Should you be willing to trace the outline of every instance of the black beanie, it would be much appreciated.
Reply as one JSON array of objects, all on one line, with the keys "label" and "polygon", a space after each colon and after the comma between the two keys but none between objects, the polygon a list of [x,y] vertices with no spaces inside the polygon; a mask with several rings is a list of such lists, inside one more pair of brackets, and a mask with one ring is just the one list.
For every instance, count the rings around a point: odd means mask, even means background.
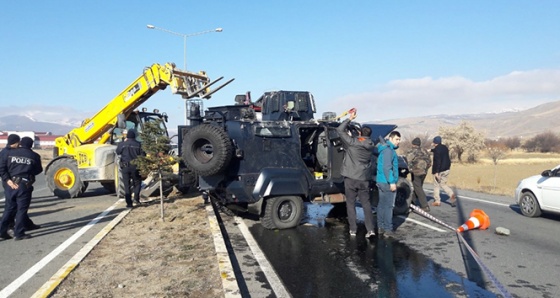
[{"label": "black beanie", "polygon": [[10,134],[8,137],[7,141],[7,145],[10,146],[15,144],[19,142],[20,142],[20,136],[16,134]]},{"label": "black beanie", "polygon": [[33,147],[33,143],[34,143],[33,139],[29,137],[23,137],[20,142],[20,145],[21,147],[31,149]]},{"label": "black beanie", "polygon": [[412,145],[420,146],[421,145],[421,141],[420,138],[416,137],[416,138],[412,140]]},{"label": "black beanie", "polygon": [[127,133],[127,139],[135,139],[136,137],[136,133],[134,129],[129,129]]}]

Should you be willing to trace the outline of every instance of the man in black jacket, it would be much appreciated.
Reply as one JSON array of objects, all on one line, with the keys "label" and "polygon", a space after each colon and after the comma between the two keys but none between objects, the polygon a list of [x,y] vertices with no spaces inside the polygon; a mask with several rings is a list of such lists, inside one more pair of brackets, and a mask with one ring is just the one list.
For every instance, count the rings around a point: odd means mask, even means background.
[{"label": "man in black jacket", "polygon": [[341,174],[344,178],[346,201],[350,235],[355,236],[357,231],[355,201],[358,197],[360,201],[364,212],[364,220],[367,231],[366,239],[374,235],[373,217],[370,200],[370,183],[373,177],[373,170],[372,153],[375,146],[370,138],[371,134],[371,129],[366,126],[361,129],[359,137],[351,137],[348,133],[347,129],[350,121],[357,117],[354,111],[350,117],[342,122],[337,129],[339,135],[344,145],[345,152],[341,172]]},{"label": "man in black jacket", "polygon": [[144,154],[141,148],[141,143],[136,140],[136,133],[134,129],[130,129],[127,133],[125,141],[118,144],[117,147],[116,152],[120,157],[120,167],[122,174],[124,186],[126,206],[128,209],[133,207],[130,188],[132,180],[134,195],[134,200],[137,205],[140,205],[140,194],[142,179],[139,171],[136,166],[131,162],[139,156],[144,155]]},{"label": "man in black jacket", "polygon": [[456,207],[456,199],[455,195],[453,191],[447,184],[451,163],[447,146],[443,145],[441,136],[436,136],[433,140],[432,148],[433,156],[432,173],[434,177],[434,201],[431,206],[441,206],[440,191],[440,187],[444,190],[450,198],[450,203],[452,207]]}]

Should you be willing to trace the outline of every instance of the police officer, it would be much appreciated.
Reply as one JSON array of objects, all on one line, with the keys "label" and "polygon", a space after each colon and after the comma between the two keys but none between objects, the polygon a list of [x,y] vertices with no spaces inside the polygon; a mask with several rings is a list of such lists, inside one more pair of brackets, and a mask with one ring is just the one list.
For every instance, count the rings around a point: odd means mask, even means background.
[{"label": "police officer", "polygon": [[141,179],[140,173],[136,166],[131,162],[139,156],[145,155],[144,154],[141,148],[141,143],[136,140],[136,133],[134,129],[129,129],[126,136],[126,140],[117,145],[116,153],[120,156],[120,166],[123,178],[125,194],[126,208],[133,208],[130,188],[132,180],[134,195],[134,200],[137,205],[140,205],[140,194],[142,178]]},{"label": "police officer", "polygon": [[[34,141],[32,138],[28,137],[22,137],[20,143],[20,147],[28,150],[35,154],[39,159],[40,161],[41,159],[40,155],[32,150]],[[30,216],[26,216],[25,223],[24,222],[25,229],[26,231],[35,230],[41,228],[41,226],[34,223],[29,217]],[[32,186],[35,181],[35,176],[31,176],[30,178],[31,182],[30,181],[31,187],[31,194],[35,188]],[[42,162],[39,163],[42,164]]]},{"label": "police officer", "polygon": [[[25,223],[29,206],[31,200],[32,186],[32,179],[43,171],[40,158],[38,154],[26,148],[12,148],[4,154],[0,154],[0,176],[7,187],[5,189],[6,205],[0,226],[0,239],[4,240],[13,238],[7,233],[10,223],[15,219],[15,223],[14,236],[15,240],[21,240],[31,238],[31,235],[25,233]],[[7,143],[11,143],[9,135]]]},{"label": "police officer", "polygon": [[[0,152],[0,161],[3,155],[4,157],[8,152],[10,150],[13,148],[18,148],[20,144],[20,139],[19,135],[15,134],[10,134],[8,137],[6,147],[1,151]],[[9,187],[6,182],[7,181],[2,181],[3,187],[4,190],[8,188]],[[10,223],[10,225],[9,229],[13,229],[13,228],[15,224],[15,219],[14,221]],[[8,201],[6,201],[5,204],[5,211],[8,207]]]}]

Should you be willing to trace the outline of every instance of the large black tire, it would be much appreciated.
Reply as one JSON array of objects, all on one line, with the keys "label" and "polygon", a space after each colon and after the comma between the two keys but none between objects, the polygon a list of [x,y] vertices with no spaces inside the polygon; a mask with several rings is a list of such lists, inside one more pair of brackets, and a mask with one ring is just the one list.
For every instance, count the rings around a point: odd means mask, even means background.
[{"label": "large black tire", "polygon": [[198,183],[198,178],[196,174],[194,172],[187,168],[181,170],[180,177],[181,183],[177,184],[177,188],[182,194],[186,194],[195,189]]},{"label": "large black tire", "polygon": [[115,166],[114,169],[115,173],[114,174],[115,179],[114,182],[114,191],[116,194],[118,199],[119,198],[124,198],[125,196],[125,191],[122,172],[118,166]]},{"label": "large black tire", "polygon": [[303,216],[304,208],[303,200],[297,196],[279,196],[267,199],[265,203],[266,204],[264,214],[261,220],[261,225],[267,229],[286,229],[298,226]]},{"label": "large black tire", "polygon": [[215,125],[206,124],[202,124],[192,128],[187,134],[183,145],[182,156],[188,168],[197,174],[203,176],[209,176],[221,173],[227,168],[231,159],[233,150],[230,138],[222,128]]},{"label": "large black tire", "polygon": [[89,183],[90,182],[86,181],[81,182],[83,183],[81,191],[83,193],[85,193],[89,184]]},{"label": "large black tire", "polygon": [[52,162],[46,174],[47,184],[51,191],[57,196],[63,199],[80,197],[87,187],[81,179],[79,173],[76,161],[71,158],[62,158]]},{"label": "large black tire", "polygon": [[537,217],[541,215],[542,211],[538,202],[536,198],[532,192],[528,191],[522,193],[520,201],[520,208],[523,215],[529,217]]},{"label": "large black tire", "polygon": [[404,215],[408,214],[410,210],[410,206],[412,202],[414,193],[413,192],[413,187],[410,181],[403,177],[399,177],[397,184],[397,190],[393,212],[394,215]]},{"label": "large black tire", "polygon": [[101,184],[105,190],[112,194],[116,192],[115,185],[114,181],[110,182],[101,182]]}]

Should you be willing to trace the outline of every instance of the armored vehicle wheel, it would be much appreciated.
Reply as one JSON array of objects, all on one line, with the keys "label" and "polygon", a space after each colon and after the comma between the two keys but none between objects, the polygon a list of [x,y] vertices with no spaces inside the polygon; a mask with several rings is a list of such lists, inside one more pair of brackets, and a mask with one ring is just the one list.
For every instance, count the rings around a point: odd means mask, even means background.
[{"label": "armored vehicle wheel", "polygon": [[302,218],[304,210],[303,200],[297,196],[280,196],[267,199],[265,208],[264,215],[261,219],[261,224],[268,229],[286,229],[296,227],[300,222]]},{"label": "armored vehicle wheel", "polygon": [[72,198],[79,197],[87,187],[81,179],[79,175],[78,168],[75,160],[70,158],[62,158],[52,162],[52,163],[49,167],[47,175],[47,184],[53,193],[60,198]]},{"label": "armored vehicle wheel", "polygon": [[186,164],[189,168],[197,174],[203,176],[211,176],[223,172],[227,167],[231,159],[233,150],[230,138],[224,130],[216,125],[203,124],[194,127],[189,131],[183,146],[182,154]]},{"label": "armored vehicle wheel", "polygon": [[394,209],[393,212],[394,215],[405,215],[409,213],[409,208],[413,198],[413,187],[411,183],[405,178],[399,177],[397,184],[397,190]]}]

